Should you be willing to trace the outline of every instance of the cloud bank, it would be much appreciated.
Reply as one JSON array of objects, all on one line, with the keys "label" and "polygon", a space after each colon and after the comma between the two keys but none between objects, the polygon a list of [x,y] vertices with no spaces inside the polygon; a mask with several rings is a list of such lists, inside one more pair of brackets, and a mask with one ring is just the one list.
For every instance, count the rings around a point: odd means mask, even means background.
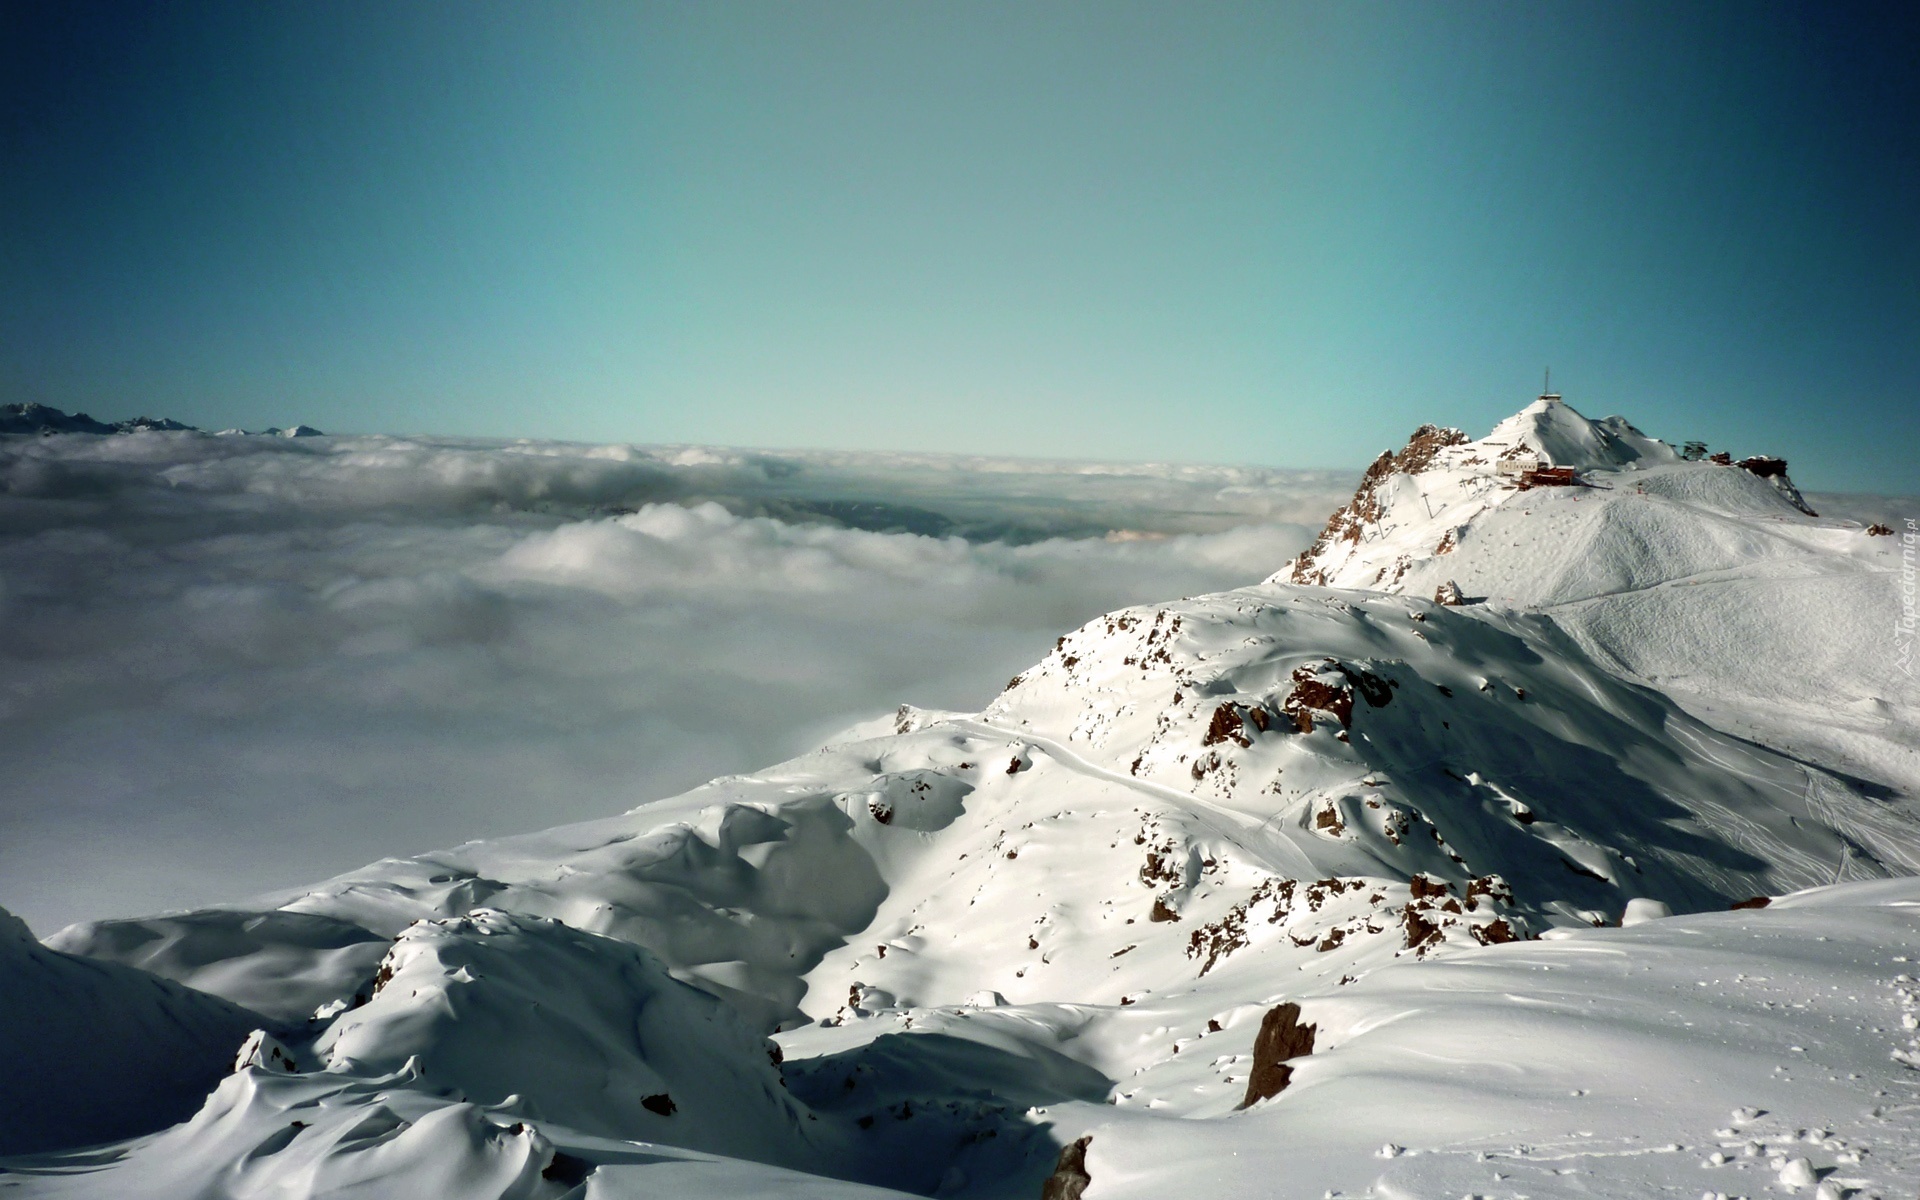
[{"label": "cloud bank", "polygon": [[1112,607],[1253,582],[1298,551],[1351,486],[1352,473],[848,454],[378,438],[286,439],[146,433],[0,440],[0,762],[0,900],[44,933],[72,920],[235,899],[400,853],[617,812],[721,774],[766,766],[849,723],[903,703],[975,709],[1069,628]]}]

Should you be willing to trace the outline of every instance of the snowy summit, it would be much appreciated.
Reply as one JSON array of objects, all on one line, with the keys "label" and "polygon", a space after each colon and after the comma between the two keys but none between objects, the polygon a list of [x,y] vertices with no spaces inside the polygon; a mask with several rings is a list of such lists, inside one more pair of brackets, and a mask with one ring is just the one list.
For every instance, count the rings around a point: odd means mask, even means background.
[{"label": "snowy summit", "polygon": [[37,943],[21,928],[0,929],[7,985],[0,993],[0,1185],[24,1197],[474,1197],[805,1196],[1132,1197],[1892,1195],[1920,1173],[1920,929],[1920,696],[1881,650],[1899,607],[1894,539],[1810,512],[1777,458],[1687,457],[1617,417],[1592,422],[1549,394],[1478,439],[1429,425],[1375,463],[1311,548],[1264,583],[1112,612],[1070,632],[977,714],[899,708],[791,761],[600,820],[397,859],[239,905],[75,925]]}]

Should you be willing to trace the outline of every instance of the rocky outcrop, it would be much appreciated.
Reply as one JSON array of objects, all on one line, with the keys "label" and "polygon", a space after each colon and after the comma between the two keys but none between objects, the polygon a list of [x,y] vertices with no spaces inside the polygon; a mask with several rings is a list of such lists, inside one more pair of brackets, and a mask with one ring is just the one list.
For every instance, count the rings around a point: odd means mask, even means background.
[{"label": "rocky outcrop", "polygon": [[1357,542],[1366,526],[1378,520],[1384,512],[1379,490],[1395,474],[1418,474],[1431,468],[1442,448],[1467,443],[1468,437],[1462,430],[1426,424],[1416,430],[1405,447],[1397,453],[1383,452],[1367,469],[1352,500],[1334,512],[1312,546],[1293,562],[1291,581],[1300,584],[1326,584],[1325,572],[1314,565],[1327,549],[1339,542]]},{"label": "rocky outcrop", "polygon": [[1239,1107],[1246,1108],[1259,1101],[1275,1097],[1289,1085],[1293,1072],[1289,1061],[1312,1054],[1317,1026],[1300,1023],[1301,1010],[1297,1003],[1285,1002],[1273,1008],[1265,1015],[1254,1045],[1253,1064],[1245,1097]]},{"label": "rocky outcrop", "polygon": [[1041,1191],[1041,1200],[1079,1200],[1092,1179],[1086,1168],[1086,1153],[1091,1141],[1091,1136],[1084,1136],[1062,1148],[1053,1173],[1044,1181]]}]

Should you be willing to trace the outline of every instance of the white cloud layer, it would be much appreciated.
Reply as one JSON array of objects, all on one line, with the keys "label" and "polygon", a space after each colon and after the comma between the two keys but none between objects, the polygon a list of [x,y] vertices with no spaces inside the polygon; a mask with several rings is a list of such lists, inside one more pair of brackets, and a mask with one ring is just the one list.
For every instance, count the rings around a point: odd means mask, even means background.
[{"label": "white cloud layer", "polygon": [[141,435],[0,440],[0,782],[0,901],[44,932],[72,920],[227,900],[328,874],[382,856],[616,812],[723,773],[764,767],[850,722],[903,703],[978,708],[1071,626],[1120,605],[1256,581],[1298,550],[1352,484],[1352,473],[556,444]]}]

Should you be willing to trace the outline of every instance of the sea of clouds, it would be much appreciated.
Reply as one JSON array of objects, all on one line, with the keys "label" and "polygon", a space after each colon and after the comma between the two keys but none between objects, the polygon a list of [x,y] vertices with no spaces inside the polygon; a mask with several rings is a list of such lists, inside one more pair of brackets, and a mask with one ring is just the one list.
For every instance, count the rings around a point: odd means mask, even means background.
[{"label": "sea of clouds", "polygon": [[296,439],[152,432],[0,438],[0,875],[0,901],[45,933],[74,920],[225,901],[322,877],[385,856],[616,813],[725,773],[759,769],[897,704],[976,709],[1069,629],[1112,607],[1256,582],[1298,552],[1351,489],[1356,473],[946,457],[358,437]]}]

